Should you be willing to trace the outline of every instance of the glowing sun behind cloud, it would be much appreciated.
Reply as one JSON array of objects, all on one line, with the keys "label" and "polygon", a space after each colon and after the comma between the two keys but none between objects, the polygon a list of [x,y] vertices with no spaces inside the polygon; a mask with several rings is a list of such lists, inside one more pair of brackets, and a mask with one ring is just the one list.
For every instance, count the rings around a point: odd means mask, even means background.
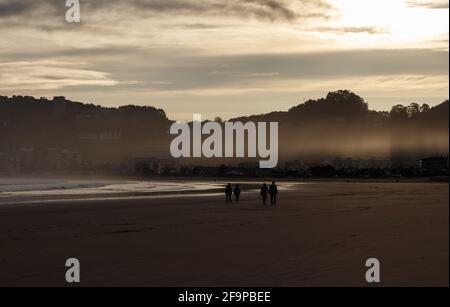
[{"label": "glowing sun behind cloud", "polygon": [[[364,33],[365,35],[355,38],[352,45],[356,47],[369,47],[373,46],[382,47],[403,47],[426,48],[436,46],[432,44],[440,41],[440,46],[443,47],[446,39],[448,43],[449,14],[448,5],[448,1],[419,1],[397,0],[365,0],[361,1],[347,0],[332,0],[331,2],[339,9],[337,21],[337,25],[343,27],[357,29],[373,29],[372,33]],[[341,36],[341,40],[351,40],[351,38]]]}]

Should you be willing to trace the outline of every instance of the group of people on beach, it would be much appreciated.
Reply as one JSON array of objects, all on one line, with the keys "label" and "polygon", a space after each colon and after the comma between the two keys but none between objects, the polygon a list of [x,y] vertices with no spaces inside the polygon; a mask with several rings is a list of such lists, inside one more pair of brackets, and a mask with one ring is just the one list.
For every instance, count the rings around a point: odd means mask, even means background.
[{"label": "group of people on beach", "polygon": [[[276,206],[277,202],[278,188],[275,182],[271,182],[273,183],[269,187],[265,182],[263,185],[260,190],[260,194],[262,201],[263,206],[266,206],[267,200],[270,195],[270,202],[271,206]],[[226,186],[225,191],[226,199],[226,203],[232,203],[233,201],[232,199],[234,194],[234,196],[236,203],[239,203],[240,197],[242,192],[239,184],[235,184],[234,190],[231,183],[230,183]]]}]

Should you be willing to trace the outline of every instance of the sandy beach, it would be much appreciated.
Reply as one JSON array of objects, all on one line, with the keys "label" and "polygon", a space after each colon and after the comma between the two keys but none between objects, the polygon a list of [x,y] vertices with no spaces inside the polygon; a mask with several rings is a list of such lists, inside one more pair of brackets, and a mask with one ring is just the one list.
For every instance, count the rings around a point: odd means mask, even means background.
[{"label": "sandy beach", "polygon": [[374,257],[381,261],[381,286],[449,286],[449,183],[337,183],[318,182],[298,185],[281,193],[278,206],[264,208],[259,205],[258,192],[244,192],[240,205],[227,205],[222,195],[181,195],[158,197],[99,199],[89,199],[81,201],[62,200],[40,203],[0,204],[0,286],[65,286],[65,259],[76,258],[81,261],[81,286],[236,286],[269,286],[368,286],[365,280],[365,260]]}]

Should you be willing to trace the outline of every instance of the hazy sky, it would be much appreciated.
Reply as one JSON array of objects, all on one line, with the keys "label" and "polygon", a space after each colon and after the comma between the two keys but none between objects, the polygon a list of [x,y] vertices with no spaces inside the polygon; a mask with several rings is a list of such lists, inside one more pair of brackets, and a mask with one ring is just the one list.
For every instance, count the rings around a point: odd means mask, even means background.
[{"label": "hazy sky", "polygon": [[192,119],[192,113],[200,113],[209,118],[261,113],[276,110],[285,110],[310,98],[319,98],[334,90],[349,89],[365,97],[372,109],[387,110],[394,104],[416,102],[434,105],[448,98],[448,78],[449,0],[412,1],[404,0],[113,0],[81,0],[81,24],[65,23],[65,0],[0,0],[0,95],[66,96],[70,99],[110,106],[129,104],[150,105],[163,108],[171,119]]}]

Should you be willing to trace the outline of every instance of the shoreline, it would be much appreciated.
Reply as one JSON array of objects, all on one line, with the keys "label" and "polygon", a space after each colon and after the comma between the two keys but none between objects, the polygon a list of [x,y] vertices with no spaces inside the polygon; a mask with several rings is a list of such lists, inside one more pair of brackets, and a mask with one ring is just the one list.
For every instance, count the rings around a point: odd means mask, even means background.
[{"label": "shoreline", "polygon": [[[147,180],[127,181],[118,181],[119,179],[110,179],[112,183],[116,186],[138,183],[146,183],[152,186],[146,191],[111,191],[108,189],[101,189],[109,187],[108,183],[98,184],[96,180],[82,179],[100,186],[89,188],[85,188],[83,193],[78,193],[78,188],[64,188],[45,190],[24,190],[8,192],[2,192],[0,183],[0,206],[19,205],[62,202],[102,201],[115,200],[137,200],[171,198],[201,196],[213,196],[222,195],[224,188],[227,183],[240,184],[244,193],[249,193],[258,194],[260,185],[264,182],[270,182],[271,180],[264,181],[251,178],[236,178],[236,180],[230,180],[230,178],[219,178],[208,180],[204,178],[181,179],[179,178],[165,178],[163,179],[154,177]],[[297,186],[306,185],[359,184],[396,184],[400,185],[415,184],[423,184],[427,185],[438,184],[444,184],[448,181],[438,181],[430,180],[418,181],[414,180],[410,181],[372,180],[336,180],[321,179],[317,180],[281,180],[277,182],[281,191],[287,191],[297,189]],[[199,187],[190,189],[183,186],[183,189],[177,189],[177,184],[201,184]],[[158,190],[158,182],[162,185],[170,183],[173,187],[166,188],[166,190]],[[22,178],[13,178],[12,180],[28,179],[35,180],[35,178],[24,177]],[[44,180],[59,180],[60,178],[44,178]],[[78,180],[73,178],[66,178],[63,180]],[[99,177],[98,180],[106,180]]]}]

